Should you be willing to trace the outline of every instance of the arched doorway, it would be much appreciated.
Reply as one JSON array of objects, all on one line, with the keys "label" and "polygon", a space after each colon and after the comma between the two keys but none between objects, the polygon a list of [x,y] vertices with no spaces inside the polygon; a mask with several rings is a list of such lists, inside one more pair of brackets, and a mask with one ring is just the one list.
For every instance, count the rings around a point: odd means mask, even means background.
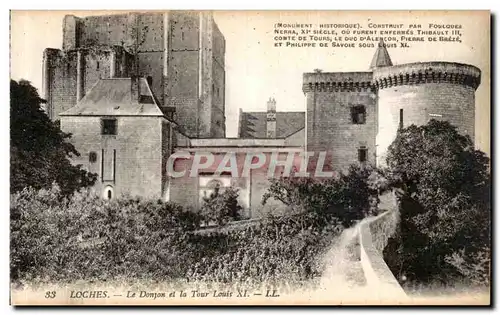
[{"label": "arched doorway", "polygon": [[114,191],[113,187],[108,185],[108,186],[105,187],[103,191],[103,198],[106,200],[110,200],[114,198]]}]

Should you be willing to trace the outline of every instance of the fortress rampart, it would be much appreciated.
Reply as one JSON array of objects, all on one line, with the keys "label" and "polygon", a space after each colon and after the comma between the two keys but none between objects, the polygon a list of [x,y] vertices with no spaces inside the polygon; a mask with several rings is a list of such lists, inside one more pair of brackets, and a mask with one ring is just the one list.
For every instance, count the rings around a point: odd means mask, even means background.
[{"label": "fortress rampart", "polygon": [[[384,164],[388,147],[396,136],[398,128],[413,124],[420,125],[426,124],[430,119],[446,120],[456,127],[461,134],[469,135],[474,141],[475,117],[475,92],[481,81],[481,70],[471,65],[449,62],[418,62],[393,66],[387,52],[377,52],[375,56],[383,56],[381,60],[376,59],[372,71],[362,72],[327,72],[304,73],[302,89],[306,97],[307,107],[307,150],[324,150],[331,151],[333,168],[343,168],[358,161],[380,164]],[[382,45],[378,49],[386,49]]]},{"label": "fortress rampart", "polygon": [[339,72],[337,73],[305,73],[303,76],[303,93],[312,92],[328,92],[361,91],[371,90],[372,86],[372,82],[373,72]]},{"label": "fortress rampart", "polygon": [[376,68],[373,73],[373,84],[376,88],[381,89],[397,86],[414,84],[437,83],[447,83],[463,85],[471,87],[475,89],[479,86],[481,77],[481,71],[477,68],[473,66],[465,64],[445,62],[423,62],[417,63],[404,64],[388,67]]},{"label": "fortress rampart", "polygon": [[412,124],[419,125],[424,125],[431,119],[444,120],[448,121],[457,128],[460,133],[468,135],[474,140],[475,126],[475,91],[480,84],[481,74],[479,69],[470,65],[456,63],[438,62],[427,62],[423,63],[414,63],[374,69],[373,85],[377,92],[378,101],[377,138],[377,164],[384,164],[388,147],[395,138],[399,127],[406,127]]}]

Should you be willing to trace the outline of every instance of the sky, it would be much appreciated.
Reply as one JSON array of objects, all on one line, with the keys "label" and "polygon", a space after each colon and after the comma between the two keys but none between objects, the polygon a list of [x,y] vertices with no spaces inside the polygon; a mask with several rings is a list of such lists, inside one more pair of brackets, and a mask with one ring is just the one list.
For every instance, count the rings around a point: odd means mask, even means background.
[{"label": "sky", "polygon": [[[392,12],[354,11],[214,11],[214,17],[226,41],[226,101],[227,137],[236,137],[239,108],[245,111],[265,111],[268,98],[273,97],[277,100],[277,111],[305,111],[305,97],[302,91],[302,76],[304,72],[311,72],[315,69],[321,69],[325,72],[356,71],[367,71],[376,48],[294,48],[274,47],[274,23],[360,23],[364,25],[368,23],[418,23],[426,26],[430,23],[441,24],[461,24],[462,43],[438,42],[422,42],[412,43],[410,48],[388,48],[393,64],[399,64],[423,61],[446,61],[473,64],[482,70],[482,82],[476,93],[476,146],[489,154],[490,130],[490,55],[489,14],[468,12],[412,11]],[[24,79],[31,81],[34,86],[41,90],[42,80],[42,58],[45,47],[62,48],[62,23],[64,15],[71,14],[82,16],[108,14],[113,12],[81,11],[12,11],[11,16],[11,78],[15,80]]]}]

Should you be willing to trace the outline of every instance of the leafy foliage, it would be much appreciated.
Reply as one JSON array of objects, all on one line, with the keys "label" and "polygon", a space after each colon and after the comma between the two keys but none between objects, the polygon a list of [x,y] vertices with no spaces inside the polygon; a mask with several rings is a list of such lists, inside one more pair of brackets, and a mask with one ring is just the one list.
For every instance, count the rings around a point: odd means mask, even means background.
[{"label": "leafy foliage", "polygon": [[214,222],[220,226],[224,226],[227,222],[235,220],[240,220],[242,216],[241,212],[242,208],[238,202],[239,191],[233,187],[227,187],[221,193],[218,185],[209,197],[205,197],[201,209],[201,213],[204,219],[207,224]]},{"label": "leafy foliage", "polygon": [[18,82],[11,80],[10,85],[11,100],[10,117],[10,148],[11,192],[19,191],[26,187],[43,188],[50,188],[54,182],[58,183],[63,193],[67,195],[82,187],[93,185],[97,177],[95,174],[91,174],[77,166],[71,164],[68,157],[80,156],[73,145],[68,142],[70,135],[62,132],[57,123],[51,121],[39,106],[46,101],[40,98],[36,89],[27,81]]},{"label": "leafy foliage", "polygon": [[[428,281],[438,278],[445,282],[454,277],[461,276],[469,278],[487,278],[488,270],[477,268],[486,274],[472,276],[459,265],[459,257],[466,262],[478,261],[480,253],[487,253],[484,248],[489,248],[490,226],[490,176],[488,170],[488,159],[483,152],[474,149],[473,143],[468,136],[460,135],[455,128],[447,122],[432,120],[426,125],[417,127],[413,125],[401,130],[395,141],[389,148],[387,160],[388,169],[386,173],[392,186],[398,190],[400,197],[401,223],[397,255],[399,259],[389,258],[393,271],[397,274],[405,273],[410,279]],[[395,248],[393,243],[390,248]]]},{"label": "leafy foliage", "polygon": [[326,224],[314,216],[304,214],[279,218],[269,218],[257,225],[240,230],[203,234],[203,230],[195,231],[200,218],[196,213],[186,211],[176,204],[127,197],[106,201],[87,191],[75,193],[71,198],[62,198],[60,189],[56,186],[48,190],[44,189],[37,191],[32,188],[25,189],[11,196],[11,277],[14,282],[34,283],[67,282],[78,280],[91,281],[124,279],[135,280],[175,281],[182,279],[190,281],[243,282],[249,285],[261,282],[300,281],[311,279],[321,271],[318,257],[342,230],[341,224],[333,222]]},{"label": "leafy foliage", "polygon": [[292,213],[312,212],[324,217],[336,217],[346,226],[352,225],[354,221],[359,220],[374,212],[376,208],[378,200],[379,184],[379,176],[374,168],[367,166],[352,165],[346,173],[342,173],[337,177],[325,179],[320,179],[309,177],[294,177],[294,176],[271,179],[271,185],[267,192],[263,195],[262,203],[264,204],[271,198],[278,200],[290,207]]}]

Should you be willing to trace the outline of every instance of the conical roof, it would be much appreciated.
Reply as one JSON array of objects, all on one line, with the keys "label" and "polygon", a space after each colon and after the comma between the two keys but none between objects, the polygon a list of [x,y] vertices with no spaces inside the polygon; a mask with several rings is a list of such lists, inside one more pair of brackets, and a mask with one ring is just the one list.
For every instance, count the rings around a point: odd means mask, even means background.
[{"label": "conical roof", "polygon": [[383,41],[384,40],[381,40],[378,45],[377,49],[373,57],[372,61],[370,65],[370,69],[372,69],[380,67],[392,66],[393,64]]}]

